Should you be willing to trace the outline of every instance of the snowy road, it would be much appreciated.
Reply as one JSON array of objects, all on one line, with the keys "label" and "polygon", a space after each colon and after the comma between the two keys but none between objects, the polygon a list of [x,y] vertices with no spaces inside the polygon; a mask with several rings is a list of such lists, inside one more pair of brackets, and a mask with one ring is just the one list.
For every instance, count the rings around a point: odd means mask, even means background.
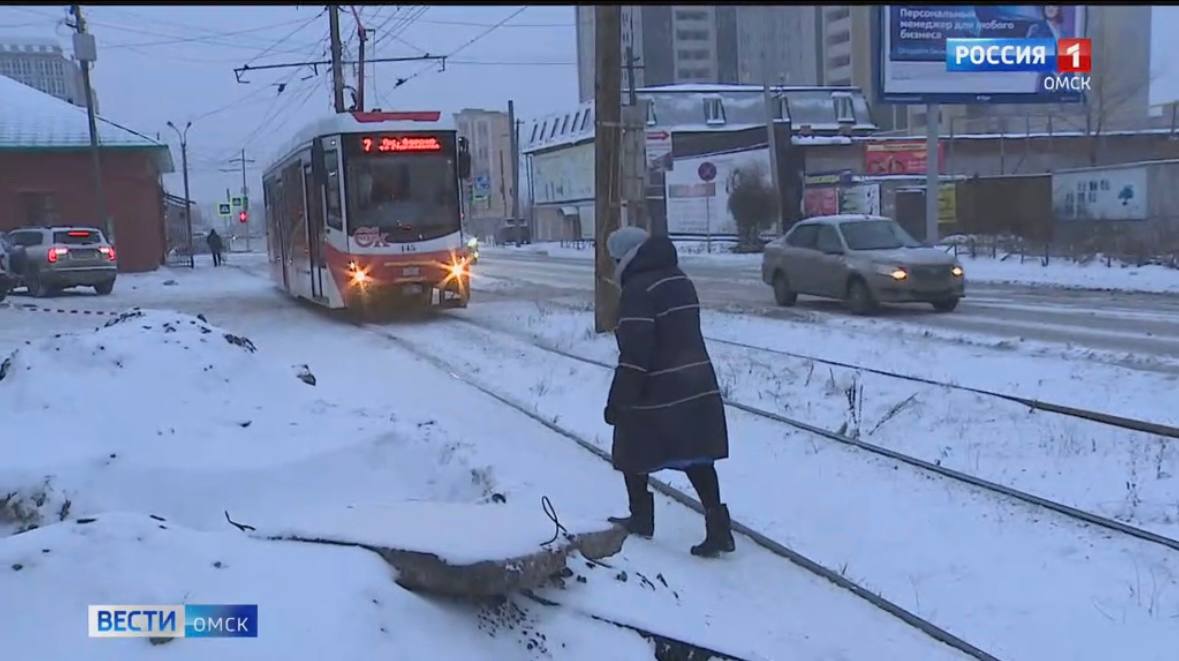
[{"label": "snowy road", "polygon": [[[1179,354],[1179,295],[1088,291],[968,282],[968,295],[954,314],[936,314],[927,306],[896,306],[884,308],[878,316],[868,319],[854,317],[838,302],[802,296],[795,309],[775,307],[770,288],[761,282],[758,267],[740,259],[722,264],[689,257],[682,260],[685,270],[695,279],[704,305],[787,319],[806,317],[879,331],[923,332],[930,329],[939,334],[973,334],[1004,338],[1022,338],[1056,345],[1080,347],[1167,360]],[[593,264],[585,259],[546,256],[519,251],[487,250],[475,271],[491,278],[511,280],[577,291],[591,291]]]}]

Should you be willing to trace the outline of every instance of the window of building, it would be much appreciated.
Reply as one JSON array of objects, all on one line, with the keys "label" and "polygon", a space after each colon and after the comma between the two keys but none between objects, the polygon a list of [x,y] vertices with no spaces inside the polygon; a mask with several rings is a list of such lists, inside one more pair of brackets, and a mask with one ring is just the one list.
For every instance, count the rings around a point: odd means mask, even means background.
[{"label": "window of building", "polygon": [[482,140],[486,140],[488,136],[489,132],[488,127],[488,122],[482,121],[477,123],[477,131],[478,137]]},{"label": "window of building", "polygon": [[646,109],[646,126],[655,126],[657,122],[657,118],[656,114],[655,105],[653,102],[648,102]]},{"label": "window of building", "polygon": [[707,20],[708,16],[708,11],[692,10],[677,10],[675,16],[677,20]]},{"label": "window of building", "polygon": [[836,68],[849,65],[851,61],[850,54],[840,54],[832,57],[829,61],[829,67]]},{"label": "window of building", "polygon": [[563,120],[560,132],[563,135],[567,134],[568,129],[570,120],[570,115],[566,114]]},{"label": "window of building", "polygon": [[591,109],[587,109],[584,115],[581,126],[581,131],[586,131],[591,120],[592,111]]},{"label": "window of building", "polygon": [[684,41],[698,41],[707,40],[709,36],[708,32],[704,30],[676,30],[676,36],[677,40]]},{"label": "window of building", "polygon": [[24,215],[24,224],[30,226],[46,226],[58,224],[60,217],[57,199],[55,193],[43,192],[19,192],[20,207]]},{"label": "window of building", "polygon": [[831,94],[834,106],[836,122],[855,122],[855,117],[854,108],[851,94],[836,92]]},{"label": "window of building", "polygon": [[850,16],[850,8],[846,7],[839,7],[828,12],[826,16],[829,21],[836,21]]},{"label": "window of building", "polygon": [[679,50],[677,53],[677,57],[681,60],[705,60],[709,59],[710,55],[709,51],[705,50]]},{"label": "window of building", "polygon": [[558,131],[560,127],[560,121],[558,118],[554,118],[553,123],[550,134],[548,136],[550,140],[556,136]]},{"label": "window of building", "polygon": [[834,78],[829,81],[830,86],[850,86],[851,82],[850,78]]},{"label": "window of building", "polygon": [[711,96],[705,98],[703,102],[705,119],[707,124],[725,124],[725,113],[721,97],[717,96]]},{"label": "window of building", "polygon": [[531,143],[535,143],[537,139],[537,135],[540,125],[534,124],[533,125],[529,142]]}]

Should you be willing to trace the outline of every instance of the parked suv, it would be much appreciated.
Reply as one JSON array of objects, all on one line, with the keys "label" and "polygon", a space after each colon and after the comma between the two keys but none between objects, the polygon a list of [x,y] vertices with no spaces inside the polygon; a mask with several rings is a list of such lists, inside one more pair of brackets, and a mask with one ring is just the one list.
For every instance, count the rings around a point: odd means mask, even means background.
[{"label": "parked suv", "polygon": [[773,287],[776,301],[783,306],[794,305],[798,293],[845,300],[852,311],[859,315],[874,311],[880,302],[928,302],[939,312],[953,311],[965,293],[965,278],[963,268],[953,256],[935,248],[922,246],[892,219],[879,216],[857,215],[838,215],[809,218],[798,223],[783,237],[767,245],[763,256],[762,279]]},{"label": "parked suv", "polygon": [[13,250],[11,270],[17,285],[24,285],[32,296],[44,297],[66,288],[81,286],[92,286],[100,296],[112,293],[117,275],[117,257],[114,247],[108,243],[100,230],[87,227],[27,227],[8,232],[7,239]]}]

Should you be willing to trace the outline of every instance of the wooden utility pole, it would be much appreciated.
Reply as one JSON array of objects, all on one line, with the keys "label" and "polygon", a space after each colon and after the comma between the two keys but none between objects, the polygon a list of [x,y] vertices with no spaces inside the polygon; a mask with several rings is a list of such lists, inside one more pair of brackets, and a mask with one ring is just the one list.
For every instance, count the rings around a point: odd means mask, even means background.
[{"label": "wooden utility pole", "polygon": [[614,264],[607,251],[606,238],[619,227],[620,195],[621,61],[621,5],[598,5],[594,7],[595,17],[595,208],[595,328],[597,332],[610,332],[616,327],[619,291],[613,280]]},{"label": "wooden utility pole", "polygon": [[96,59],[96,47],[94,37],[86,32],[86,25],[80,5],[75,4],[70,7],[75,21],[74,27],[76,31],[73,42],[75,56],[80,62],[84,87],[89,129],[90,148],[91,150],[97,221],[101,222],[106,239],[113,244],[116,240],[114,224],[107,212],[102,179],[98,134],[90,72],[93,63]]},{"label": "wooden utility pole", "polygon": [[331,47],[331,63],[334,105],[336,113],[345,113],[344,96],[344,85],[342,67],[342,49],[339,30],[339,5],[328,5],[329,15]]}]

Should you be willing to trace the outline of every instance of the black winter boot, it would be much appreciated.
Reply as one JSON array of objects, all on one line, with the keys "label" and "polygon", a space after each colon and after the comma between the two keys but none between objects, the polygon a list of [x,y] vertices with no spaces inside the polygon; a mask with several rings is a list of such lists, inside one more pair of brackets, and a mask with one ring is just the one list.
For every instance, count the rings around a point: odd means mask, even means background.
[{"label": "black winter boot", "polygon": [[653,535],[654,529],[654,514],[653,493],[646,492],[636,499],[630,500],[630,517],[608,517],[609,522],[622,526],[631,534],[650,539]]},{"label": "black winter boot", "polygon": [[735,550],[735,543],[732,535],[730,515],[726,505],[720,505],[719,507],[707,510],[705,515],[706,525],[706,537],[703,542],[691,548],[691,553],[696,556],[707,557],[715,557],[722,552],[731,552]]}]

